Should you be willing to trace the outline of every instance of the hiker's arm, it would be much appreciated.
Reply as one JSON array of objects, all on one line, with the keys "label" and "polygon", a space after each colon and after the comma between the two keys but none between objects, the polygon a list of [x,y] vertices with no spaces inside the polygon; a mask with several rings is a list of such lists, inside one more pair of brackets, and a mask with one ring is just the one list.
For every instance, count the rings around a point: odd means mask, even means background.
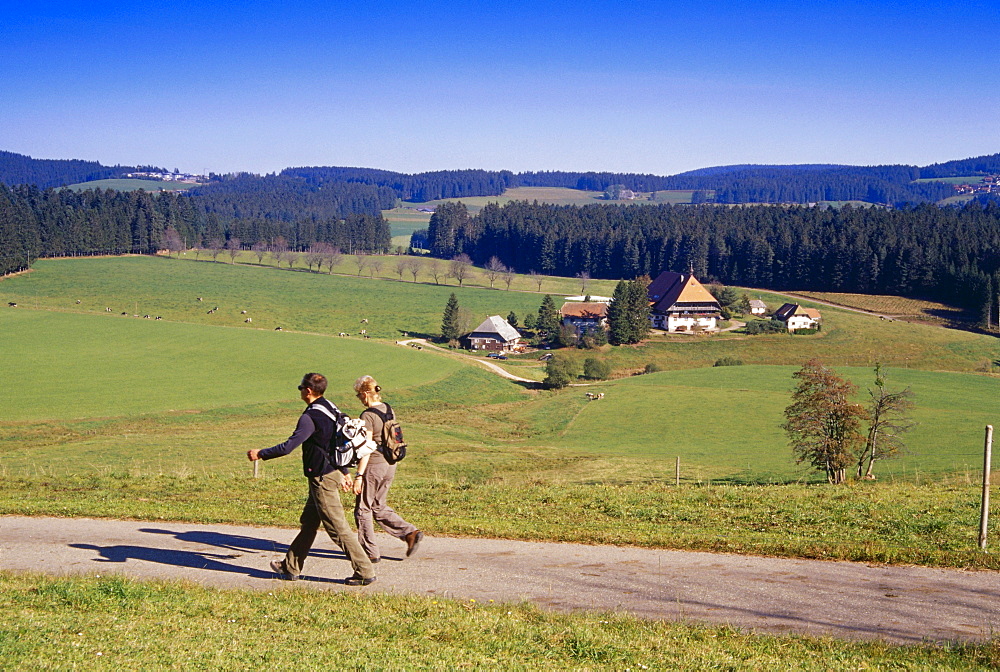
[{"label": "hiker's arm", "polygon": [[363,489],[363,479],[362,477],[367,467],[371,453],[369,452],[362,457],[357,467],[357,477],[354,482],[353,486],[353,490],[356,495],[360,495]]},{"label": "hiker's arm", "polygon": [[312,420],[308,414],[304,413],[300,416],[295,430],[288,440],[282,443],[263,450],[257,451],[257,455],[258,459],[266,460],[280,457],[286,455],[299,446],[315,432],[315,426]]}]

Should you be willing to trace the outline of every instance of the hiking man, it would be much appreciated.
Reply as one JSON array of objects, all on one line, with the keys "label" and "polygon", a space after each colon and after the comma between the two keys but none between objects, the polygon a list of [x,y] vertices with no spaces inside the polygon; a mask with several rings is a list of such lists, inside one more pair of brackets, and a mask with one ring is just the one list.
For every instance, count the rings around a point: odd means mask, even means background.
[{"label": "hiking man", "polygon": [[284,580],[298,579],[321,524],[334,543],[340,547],[352,564],[355,573],[344,581],[347,585],[364,586],[375,581],[374,569],[368,556],[362,548],[345,515],[339,491],[352,491],[352,480],[346,469],[339,470],[332,465],[327,456],[327,449],[336,429],[334,418],[340,411],[323,396],[327,387],[327,378],[317,373],[307,373],[298,387],[301,398],[308,406],[299,418],[295,431],[287,441],[263,450],[252,449],[247,452],[248,460],[267,460],[287,455],[298,446],[302,445],[303,471],[309,483],[309,494],[300,518],[300,531],[291,544],[284,559],[271,561],[271,568]]}]

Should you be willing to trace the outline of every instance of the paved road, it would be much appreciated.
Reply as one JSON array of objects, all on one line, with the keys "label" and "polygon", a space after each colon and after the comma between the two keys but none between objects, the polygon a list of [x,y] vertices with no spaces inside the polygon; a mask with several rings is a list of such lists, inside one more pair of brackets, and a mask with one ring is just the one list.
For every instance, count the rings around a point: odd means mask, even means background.
[{"label": "paved road", "polygon": [[367,588],[347,588],[341,580],[350,573],[349,565],[324,535],[306,566],[306,579],[295,583],[277,581],[267,564],[282,554],[295,530],[224,525],[79,519],[36,518],[0,516],[0,570],[36,571],[59,576],[73,574],[122,574],[140,579],[181,579],[208,586],[259,590],[315,589],[417,594],[483,602],[527,600],[554,610],[617,610],[645,618],[723,623],[759,632],[828,635],[850,639],[880,638],[897,643],[986,639],[1000,629],[1000,574],[910,567],[886,567],[844,562],[828,562],[605,546],[428,537],[414,556],[404,560],[403,543],[384,535],[380,542],[386,557],[377,565],[378,581]]}]

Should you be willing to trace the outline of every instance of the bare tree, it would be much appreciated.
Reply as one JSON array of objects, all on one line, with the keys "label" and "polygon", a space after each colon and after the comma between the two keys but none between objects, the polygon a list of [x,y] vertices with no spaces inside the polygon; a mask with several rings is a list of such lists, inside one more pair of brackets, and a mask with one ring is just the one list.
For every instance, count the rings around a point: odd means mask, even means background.
[{"label": "bare tree", "polygon": [[332,274],[333,268],[338,265],[342,256],[340,248],[329,244],[328,249],[324,255],[324,261],[328,269],[329,274]]},{"label": "bare tree", "polygon": [[178,231],[173,226],[168,226],[164,232],[164,244],[169,253],[178,253],[185,249],[184,241],[182,239]]},{"label": "bare tree", "polygon": [[367,254],[359,252],[359,253],[354,254],[354,261],[357,266],[358,271],[356,275],[360,276],[368,264],[369,258]]},{"label": "bare tree", "polygon": [[436,257],[430,260],[428,271],[434,280],[435,284],[440,284],[440,278],[443,272],[440,261]]},{"label": "bare tree", "polygon": [[233,237],[226,242],[225,247],[231,259],[231,263],[235,263],[235,258],[241,253],[241,241],[237,238]]},{"label": "bare tree", "polygon": [[416,283],[418,275],[421,269],[421,264],[419,260],[414,257],[410,257],[409,260],[408,269],[411,274],[413,278],[413,282]]},{"label": "bare tree", "polygon": [[502,274],[502,278],[506,286],[507,291],[509,291],[512,282],[516,275],[514,269],[506,266]]},{"label": "bare tree", "polygon": [[277,266],[280,267],[281,262],[286,258],[286,254],[288,250],[287,240],[282,236],[278,236],[273,241],[270,247],[271,252]]},{"label": "bare tree", "polygon": [[381,275],[381,270],[383,266],[384,261],[383,257],[378,255],[374,255],[370,257],[368,265],[369,269],[370,277],[374,277],[375,274]]},{"label": "bare tree", "polygon": [[289,269],[293,268],[294,264],[299,260],[300,254],[291,250],[285,253],[285,261],[287,262]]},{"label": "bare tree", "polygon": [[909,418],[908,413],[915,406],[912,400],[913,394],[909,387],[899,391],[891,391],[886,388],[887,373],[882,367],[881,363],[875,363],[875,387],[867,389],[871,399],[868,408],[869,428],[865,445],[859,453],[856,477],[874,481],[873,469],[876,459],[888,459],[899,455],[906,448],[900,436],[914,427],[916,423]]},{"label": "bare tree", "polygon": [[451,261],[449,267],[449,275],[457,280],[460,287],[462,286],[465,280],[473,277],[471,260],[467,254],[463,253],[454,257]]},{"label": "bare tree", "polygon": [[324,242],[315,242],[310,245],[308,252],[303,256],[310,271],[312,271],[314,265],[320,270],[324,258],[329,244]]},{"label": "bare tree", "polygon": [[400,281],[402,281],[403,274],[408,270],[410,258],[402,255],[398,255],[394,261],[394,269]]},{"label": "bare tree", "polygon": [[264,258],[268,253],[268,245],[263,241],[259,241],[253,245],[251,249],[258,259],[259,264],[262,264]]},{"label": "bare tree", "polygon": [[529,270],[529,275],[536,284],[537,286],[537,291],[540,292],[544,276],[533,270]]},{"label": "bare tree", "polygon": [[590,273],[586,271],[582,271],[575,275],[581,282],[581,294],[585,295],[587,287],[591,278]]},{"label": "bare tree", "polygon": [[495,280],[504,272],[508,269],[497,256],[491,256],[484,267],[490,284],[491,290],[494,286]]},{"label": "bare tree", "polygon": [[208,244],[208,251],[214,262],[217,258],[221,253],[225,246],[225,242],[219,238],[213,238]]}]

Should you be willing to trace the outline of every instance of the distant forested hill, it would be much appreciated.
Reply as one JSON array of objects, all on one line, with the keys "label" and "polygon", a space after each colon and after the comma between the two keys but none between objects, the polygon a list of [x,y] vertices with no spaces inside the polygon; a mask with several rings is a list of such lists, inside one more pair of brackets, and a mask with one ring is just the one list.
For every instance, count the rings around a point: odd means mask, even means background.
[{"label": "distant forested hill", "polygon": [[135,172],[137,168],[126,166],[105,166],[95,161],[35,159],[29,156],[0,150],[0,183],[9,185],[32,184],[43,188],[63,186],[76,183],[117,177],[128,172]]},{"label": "distant forested hill", "polygon": [[[474,170],[449,170],[409,174],[369,168],[345,167],[292,167],[276,175],[261,176],[248,173],[212,177],[211,184],[192,191],[192,196],[223,217],[262,216],[286,221],[301,216],[345,216],[350,213],[372,214],[393,207],[395,199],[418,202],[479,196],[498,196],[508,189],[521,186],[558,187],[601,192],[616,184],[636,192],[688,190],[698,193],[696,202],[737,203],[807,203],[823,201],[861,201],[892,206],[938,201],[954,194],[953,186],[916,179],[1000,174],[1000,153],[921,167],[904,165],[852,166],[821,164],[789,165],[743,165],[708,167],[671,176],[627,173],[547,171],[525,172]],[[96,162],[75,160],[42,160],[8,152],[0,152],[0,184],[32,184],[44,188],[114,177],[137,169],[124,166],[106,167]]]}]

